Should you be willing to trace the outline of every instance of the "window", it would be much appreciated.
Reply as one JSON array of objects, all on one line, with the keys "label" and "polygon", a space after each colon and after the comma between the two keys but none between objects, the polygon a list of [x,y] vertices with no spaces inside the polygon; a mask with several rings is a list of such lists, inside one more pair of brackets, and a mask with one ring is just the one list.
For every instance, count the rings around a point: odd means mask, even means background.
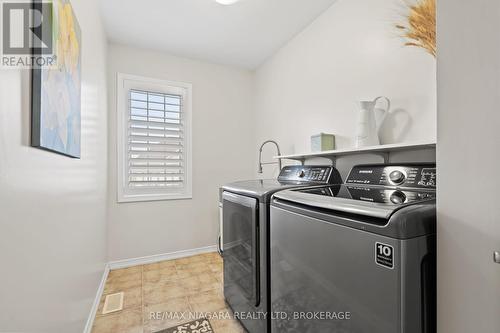
[{"label": "window", "polygon": [[118,74],[117,98],[118,150],[118,202],[178,199],[192,198],[191,153],[191,96],[192,88],[190,84],[151,79],[123,74]]}]

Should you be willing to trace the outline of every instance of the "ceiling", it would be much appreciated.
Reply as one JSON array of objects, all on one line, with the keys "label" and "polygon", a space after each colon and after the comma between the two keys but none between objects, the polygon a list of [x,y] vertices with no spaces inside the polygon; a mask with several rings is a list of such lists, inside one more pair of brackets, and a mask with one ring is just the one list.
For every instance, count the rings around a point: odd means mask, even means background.
[{"label": "ceiling", "polygon": [[102,15],[109,40],[116,43],[163,51],[176,55],[223,64],[253,69],[257,67],[334,3],[336,0],[244,0],[229,6],[221,5],[212,0],[101,0]]}]

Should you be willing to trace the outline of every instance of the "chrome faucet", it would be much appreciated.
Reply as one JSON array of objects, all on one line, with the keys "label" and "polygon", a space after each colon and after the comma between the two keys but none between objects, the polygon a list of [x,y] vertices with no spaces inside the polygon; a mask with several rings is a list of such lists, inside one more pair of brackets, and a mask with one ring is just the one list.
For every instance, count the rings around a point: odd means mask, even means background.
[{"label": "chrome faucet", "polygon": [[263,170],[262,166],[264,165],[273,164],[278,164],[279,168],[280,172],[281,171],[282,165],[281,159],[278,159],[278,162],[269,162],[263,163],[262,160],[262,151],[264,146],[269,143],[273,143],[276,146],[277,150],[278,156],[281,155],[280,148],[277,142],[273,140],[268,140],[264,142],[263,142],[259,150],[259,160],[258,173],[262,174],[263,172]]}]

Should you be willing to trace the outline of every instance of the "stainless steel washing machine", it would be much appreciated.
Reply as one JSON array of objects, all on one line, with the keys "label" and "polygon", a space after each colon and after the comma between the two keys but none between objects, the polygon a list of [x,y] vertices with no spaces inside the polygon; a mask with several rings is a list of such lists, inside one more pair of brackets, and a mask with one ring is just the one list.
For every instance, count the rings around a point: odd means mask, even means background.
[{"label": "stainless steel washing machine", "polygon": [[430,164],[399,165],[360,165],[352,169],[344,184],[314,188],[280,191],[273,196],[270,213],[271,273],[271,310],[275,317],[272,322],[272,333],[341,333],[434,333],[436,329],[436,208],[435,201],[436,167]]},{"label": "stainless steel washing machine", "polygon": [[272,194],[285,189],[322,185],[342,182],[339,173],[335,168],[328,166],[286,166],[281,171],[278,179],[242,181],[225,185],[222,189],[223,241],[222,249],[224,268],[224,293],[226,301],[233,311],[238,314],[238,318],[245,328],[251,333],[265,333],[270,331],[269,298],[269,205]]}]

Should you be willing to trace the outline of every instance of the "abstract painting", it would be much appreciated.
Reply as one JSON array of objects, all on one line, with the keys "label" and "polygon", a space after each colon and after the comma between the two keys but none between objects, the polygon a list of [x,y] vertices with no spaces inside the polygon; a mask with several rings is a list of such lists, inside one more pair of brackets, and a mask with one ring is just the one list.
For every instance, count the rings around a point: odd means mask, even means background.
[{"label": "abstract painting", "polygon": [[57,57],[57,66],[32,69],[32,146],[77,158],[81,158],[81,31],[69,0],[53,0],[53,16],[52,29],[54,53]]}]

